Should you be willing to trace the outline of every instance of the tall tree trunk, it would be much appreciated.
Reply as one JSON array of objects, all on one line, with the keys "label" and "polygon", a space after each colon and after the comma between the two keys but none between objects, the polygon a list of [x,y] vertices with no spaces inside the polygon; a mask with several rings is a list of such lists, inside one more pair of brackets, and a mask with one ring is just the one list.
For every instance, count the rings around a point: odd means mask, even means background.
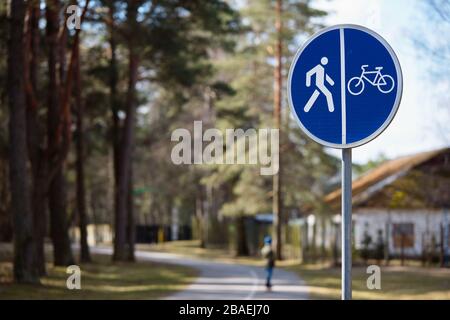
[{"label": "tall tree trunk", "polygon": [[111,58],[109,64],[110,107],[111,109],[112,121],[111,134],[113,150],[113,160],[115,184],[115,189],[117,189],[118,174],[119,170],[120,142],[121,140],[119,114],[119,107],[117,95],[118,72],[116,51],[117,45],[116,40],[114,19],[115,11],[115,0],[109,0],[108,2],[110,23],[109,25],[109,41],[111,53]]},{"label": "tall tree trunk", "polygon": [[340,239],[339,234],[339,225],[337,224],[333,224],[334,233],[333,248],[333,264],[336,268],[338,266],[339,262],[339,253],[338,244]]},{"label": "tall tree trunk", "polygon": [[303,229],[304,233],[302,245],[303,251],[302,255],[303,257],[303,262],[309,262],[310,260],[310,234],[309,225],[310,224],[306,223],[303,225]]},{"label": "tall tree trunk", "polygon": [[237,219],[237,255],[240,256],[248,256],[249,252],[247,242],[247,238],[245,226],[245,217],[243,216],[238,216]]},{"label": "tall tree trunk", "polygon": [[10,157],[9,161],[10,171],[10,183],[12,203],[14,238],[14,277],[17,282],[26,283],[39,283],[38,271],[34,262],[33,227],[33,218],[31,210],[31,205],[27,164],[28,158],[26,127],[26,108],[24,78],[23,76],[25,59],[23,46],[24,38],[25,1],[13,0],[11,4],[11,10],[8,52],[8,92],[10,111],[9,131],[10,135]]},{"label": "tall tree trunk", "polygon": [[197,189],[198,191],[196,197],[196,217],[198,230],[198,234],[200,242],[200,248],[206,248],[206,237],[207,239],[206,232],[207,232],[205,222],[205,211],[204,204],[203,187],[199,184]]},{"label": "tall tree trunk", "polygon": [[36,95],[38,88],[39,42],[40,37],[39,26],[40,11],[39,2],[33,1],[29,3],[27,35],[25,56],[27,56],[24,68],[25,84],[27,95],[27,140],[32,172],[32,192],[33,230],[33,235],[35,242],[35,264],[40,275],[46,275],[45,260],[44,241],[47,230],[47,208],[46,204],[47,196],[47,180],[48,166],[45,147],[45,137],[38,116],[38,99]]},{"label": "tall tree trunk", "polygon": [[119,175],[121,148],[121,143],[122,137],[119,117],[118,113],[119,109],[117,94],[118,72],[116,50],[117,46],[115,33],[116,33],[114,22],[115,8],[115,0],[109,0],[108,2],[110,23],[108,24],[109,30],[109,40],[111,55],[109,66],[110,105],[112,120],[111,133],[113,152],[114,189],[114,201],[115,223],[115,239],[114,243],[116,249],[116,243],[121,238],[120,234],[122,227],[116,224],[120,223],[124,223],[122,217],[119,217],[119,197],[120,193],[119,188]]},{"label": "tall tree trunk", "polygon": [[50,224],[50,231],[53,243],[54,257],[54,264],[57,266],[66,266],[74,263],[69,235],[68,233],[69,223],[68,218],[66,214],[67,210],[66,187],[66,180],[62,169],[59,169],[52,180],[50,185],[49,194]]},{"label": "tall tree trunk", "polygon": [[127,224],[128,230],[127,228],[128,256],[128,261],[135,261],[135,225],[134,206],[133,183],[133,169],[131,163],[129,173],[129,185],[127,203]]},{"label": "tall tree trunk", "polygon": [[67,216],[66,182],[63,170],[64,165],[59,165],[60,158],[62,151],[62,138],[60,133],[61,115],[61,81],[60,77],[63,69],[59,60],[59,21],[59,14],[60,4],[58,0],[47,0],[46,7],[47,29],[48,53],[49,82],[48,87],[48,129],[49,167],[58,167],[50,182],[49,191],[50,231],[53,243],[54,259],[54,264],[63,266],[73,264],[73,257],[70,244],[70,240],[68,232],[69,224]]},{"label": "tall tree trunk", "polygon": [[39,150],[39,158],[37,161],[36,168],[33,168],[33,196],[32,200],[33,208],[33,215],[35,246],[35,263],[39,273],[42,276],[46,275],[45,256],[45,237],[47,234],[47,226],[48,222],[47,215],[47,188],[46,188],[48,176],[48,164],[46,161],[45,150]]},{"label": "tall tree trunk", "polygon": [[[281,19],[282,7],[282,0],[277,0],[276,5],[276,33],[277,33],[275,49],[274,89],[274,127],[281,130],[281,125],[280,127],[281,117],[282,91],[282,23]],[[273,176],[273,193],[274,237],[274,242],[276,258],[280,260],[282,259],[282,226],[283,222],[282,207],[282,192],[281,188],[282,168],[282,164],[281,151],[279,154],[279,172]],[[280,131],[280,140],[282,139],[282,135]]]},{"label": "tall tree trunk", "polygon": [[312,233],[311,252],[311,258],[312,262],[316,262],[317,258],[317,227],[318,223],[317,218],[316,218],[314,223],[312,227]]},{"label": "tall tree trunk", "polygon": [[321,254],[321,259],[324,260],[326,259],[326,245],[327,227],[327,222],[324,213],[321,213],[320,217],[321,225],[321,251],[320,256]]},{"label": "tall tree trunk", "polygon": [[117,261],[122,261],[127,260],[126,239],[127,213],[127,203],[129,186],[132,150],[132,146],[134,141],[134,135],[136,104],[136,88],[139,59],[136,47],[135,39],[131,33],[136,29],[138,4],[137,2],[128,2],[127,7],[127,21],[131,32],[128,40],[129,62],[129,74],[128,89],[126,101],[126,116],[124,124],[120,154],[120,160],[118,176],[117,205],[115,215],[115,227],[114,250],[113,260]]},{"label": "tall tree trunk", "polygon": [[76,182],[77,186],[76,191],[77,205],[77,209],[80,233],[80,258],[81,262],[90,262],[91,260],[90,252],[88,243],[86,206],[85,189],[84,160],[84,126],[83,122],[84,112],[84,106],[82,101],[81,92],[80,56],[79,47],[79,43],[77,40],[76,47],[76,52],[75,83],[75,101],[77,113],[77,118],[76,125],[77,129],[76,154]]}]

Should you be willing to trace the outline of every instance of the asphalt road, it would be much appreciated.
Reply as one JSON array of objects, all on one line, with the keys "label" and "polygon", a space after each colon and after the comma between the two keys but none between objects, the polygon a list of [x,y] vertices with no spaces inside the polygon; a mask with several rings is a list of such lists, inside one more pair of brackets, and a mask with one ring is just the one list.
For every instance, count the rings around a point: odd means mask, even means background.
[{"label": "asphalt road", "polygon": [[[229,300],[256,299],[308,299],[307,287],[302,280],[295,273],[286,271],[279,269],[275,269],[273,276],[273,285],[272,289],[269,293],[265,287],[265,268],[238,264],[231,264],[192,258],[170,253],[140,251],[136,251],[136,257],[138,260],[180,265],[194,268],[199,271],[199,275],[195,282],[190,285],[184,290],[176,293],[166,298],[180,300],[185,299],[202,300],[206,299]],[[101,254],[112,254],[111,248],[92,248],[93,252]]]}]

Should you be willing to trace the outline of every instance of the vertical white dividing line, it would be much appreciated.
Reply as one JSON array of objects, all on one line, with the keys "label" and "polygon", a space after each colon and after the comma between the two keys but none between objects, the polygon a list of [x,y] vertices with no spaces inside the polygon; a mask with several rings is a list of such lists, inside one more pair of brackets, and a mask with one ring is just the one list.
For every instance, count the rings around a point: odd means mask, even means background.
[{"label": "vertical white dividing line", "polygon": [[342,144],[346,144],[346,92],[345,69],[345,50],[344,33],[344,29],[340,27],[340,64],[341,70],[340,68],[341,74],[341,106],[342,128]]}]

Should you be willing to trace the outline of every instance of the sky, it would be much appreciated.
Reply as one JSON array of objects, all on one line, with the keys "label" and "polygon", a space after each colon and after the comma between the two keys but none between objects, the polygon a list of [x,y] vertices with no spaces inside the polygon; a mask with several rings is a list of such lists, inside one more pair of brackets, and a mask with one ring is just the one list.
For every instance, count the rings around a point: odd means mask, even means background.
[{"label": "sky", "polygon": [[[450,141],[450,130],[446,129],[444,134],[436,129],[438,121],[442,127],[442,118],[448,116],[450,107],[446,108],[441,107],[446,98],[445,93],[449,91],[450,77],[438,79],[429,71],[432,66],[433,59],[428,59],[416,46],[414,39],[421,36],[432,37],[442,37],[441,33],[424,29],[425,19],[421,5],[420,0],[366,0],[362,1],[348,0],[316,0],[315,7],[324,9],[330,13],[325,21],[326,25],[343,24],[357,24],[370,28],[386,39],[396,53],[401,65],[403,76],[403,94],[402,101],[396,116],[388,128],[379,137],[364,145],[353,149],[353,162],[362,163],[378,158],[382,154],[389,158],[395,158],[401,156],[448,146]],[[339,156],[341,150],[329,149],[331,154]]]}]

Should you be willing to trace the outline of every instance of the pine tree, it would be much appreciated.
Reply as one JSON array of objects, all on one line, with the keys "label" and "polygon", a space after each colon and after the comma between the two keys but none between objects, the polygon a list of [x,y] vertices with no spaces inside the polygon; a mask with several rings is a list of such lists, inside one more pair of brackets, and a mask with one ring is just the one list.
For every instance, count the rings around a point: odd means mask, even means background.
[{"label": "pine tree", "polygon": [[[312,143],[302,135],[297,127],[291,123],[285,95],[285,84],[282,80],[287,75],[288,63],[292,58],[299,43],[320,26],[313,22],[326,13],[312,8],[309,1],[249,1],[245,2],[240,10],[246,32],[239,38],[237,46],[238,50],[236,55],[226,56],[217,64],[224,82],[231,84],[234,94],[229,98],[217,103],[218,127],[265,128],[280,128],[280,169],[278,174],[274,176],[272,185],[267,177],[259,176],[258,171],[249,167],[219,168],[222,185],[231,184],[232,200],[223,205],[222,212],[240,219],[245,216],[268,211],[272,208],[274,215],[274,234],[277,257],[281,258],[282,249],[281,228],[286,223],[288,210],[299,210],[304,204],[321,203],[320,195],[325,184],[324,179],[314,180],[319,177],[334,173],[337,164],[324,153],[323,148]],[[249,194],[243,190],[252,190],[256,188],[260,191]],[[245,249],[243,245],[237,246]],[[268,90],[275,87],[274,91]]]}]

